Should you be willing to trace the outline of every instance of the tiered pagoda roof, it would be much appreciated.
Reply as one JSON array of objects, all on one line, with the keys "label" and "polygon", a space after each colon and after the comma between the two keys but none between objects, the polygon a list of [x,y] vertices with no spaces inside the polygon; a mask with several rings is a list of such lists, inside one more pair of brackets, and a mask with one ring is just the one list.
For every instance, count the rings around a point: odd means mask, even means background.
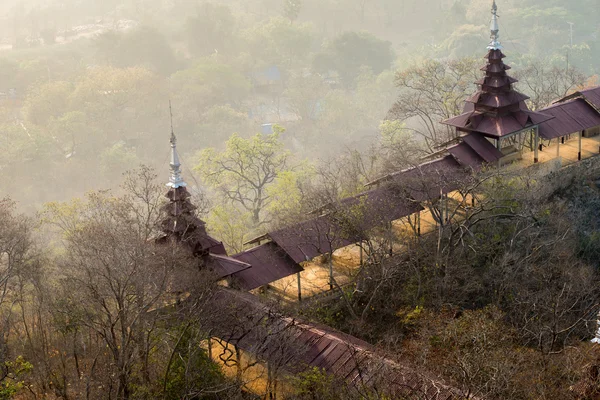
[{"label": "tiered pagoda roof", "polygon": [[156,240],[160,243],[169,240],[173,240],[188,248],[193,255],[199,260],[200,267],[207,268],[213,271],[221,279],[250,268],[250,264],[228,257],[223,244],[209,235],[206,230],[206,223],[195,215],[196,208],[190,201],[191,194],[186,189],[187,185],[181,177],[181,167],[176,148],[176,136],[171,132],[171,147],[170,176],[168,185],[169,189],[166,196],[170,201],[161,208],[164,218],[160,225],[164,235]]},{"label": "tiered pagoda roof", "polygon": [[495,2],[492,9],[491,40],[486,57],[488,63],[480,69],[485,72],[485,77],[475,82],[480,89],[467,99],[463,114],[441,122],[454,127],[459,131],[470,133],[475,132],[491,138],[500,138],[522,130],[528,127],[536,125],[553,118],[553,116],[529,110],[525,102],[529,97],[513,89],[513,84],[518,81],[506,73],[511,68],[503,62],[505,56],[502,52],[502,47],[499,42],[497,8]]},{"label": "tiered pagoda roof", "polygon": [[188,200],[191,196],[185,186],[179,186],[174,188],[170,188],[166,195],[170,201],[161,208],[165,216],[161,224],[162,231],[168,236],[175,239],[188,247],[192,252],[194,256],[202,256],[211,253],[221,255],[226,255],[223,244],[210,236],[207,232],[205,222],[198,218],[195,214],[196,207]]},{"label": "tiered pagoda roof", "polygon": [[198,260],[201,268],[206,268],[214,272],[218,279],[228,278],[234,286],[247,290],[251,290],[302,271],[302,267],[295,262],[281,249],[273,243],[268,243],[229,258],[223,243],[208,235],[206,228],[206,223],[196,216],[196,208],[190,201],[191,196],[187,189],[187,185],[181,175],[181,167],[176,147],[176,137],[172,131],[170,140],[171,146],[170,177],[167,185],[169,189],[166,196],[170,201],[161,208],[164,217],[161,223],[162,236],[157,239],[158,243],[174,240],[188,249]]},{"label": "tiered pagoda roof", "polygon": [[191,196],[186,188],[187,185],[181,176],[181,166],[176,148],[176,137],[172,131],[170,142],[171,146],[170,175],[168,186],[170,188],[166,195],[170,201],[161,208],[165,216],[160,226],[165,235],[180,242],[188,247],[192,252],[194,256],[204,256],[210,253],[221,255],[226,255],[225,249],[222,243],[208,235],[205,222],[198,218],[195,214],[196,207],[190,201]]}]

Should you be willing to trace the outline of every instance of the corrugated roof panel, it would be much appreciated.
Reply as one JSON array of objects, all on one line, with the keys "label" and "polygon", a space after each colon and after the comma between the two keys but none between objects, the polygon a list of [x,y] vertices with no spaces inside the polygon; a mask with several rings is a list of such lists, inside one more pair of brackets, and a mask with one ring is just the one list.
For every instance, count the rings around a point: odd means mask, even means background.
[{"label": "corrugated roof panel", "polygon": [[389,179],[393,180],[391,184],[395,191],[403,192],[407,196],[417,201],[426,201],[439,197],[440,191],[444,193],[448,193],[457,189],[471,176],[469,172],[455,160],[451,154],[445,157],[416,167],[411,169],[390,175]]},{"label": "corrugated roof panel", "polygon": [[[218,331],[212,334],[255,355],[259,360],[272,362],[291,374],[301,371],[306,366],[314,366],[323,368],[348,384],[359,387],[365,384],[376,385],[383,384],[384,392],[388,395],[399,393],[408,397],[430,393],[430,400],[442,400],[460,396],[460,391],[445,385],[444,383],[414,368],[399,364],[392,360],[376,355],[373,347],[351,336],[332,330],[334,329],[299,323],[293,319],[280,316],[277,312],[273,312],[252,295],[227,289],[223,289],[214,294],[212,301],[220,304],[223,313],[213,316]],[[430,387],[435,387],[438,392],[432,393]]]},{"label": "corrugated roof panel", "polygon": [[346,236],[343,228],[330,221],[327,216],[322,216],[310,220],[269,233],[270,238],[280,247],[297,263],[299,263],[310,260],[319,255],[329,253],[335,250],[357,242],[358,238],[349,239],[344,236]]},{"label": "corrugated roof panel", "polygon": [[252,290],[284,278],[302,271],[302,267],[295,262],[275,243],[266,243],[231,257],[249,264],[253,267],[234,274],[235,280],[243,290]]},{"label": "corrugated roof panel", "polygon": [[454,146],[447,148],[448,152],[460,163],[466,166],[471,167],[475,169],[479,169],[481,167],[485,160],[476,153],[465,141]]},{"label": "corrugated roof panel", "polygon": [[547,114],[553,115],[555,118],[547,121],[539,125],[539,135],[545,139],[552,139],[574,133],[600,125],[600,114],[582,99],[579,98],[556,104],[541,111]]},{"label": "corrugated roof panel", "polygon": [[596,109],[600,109],[600,86],[597,87],[581,91],[580,93],[584,96],[586,100],[590,102]]},{"label": "corrugated roof panel", "polygon": [[207,261],[208,267],[212,269],[217,273],[220,278],[223,278],[239,272],[251,268],[250,264],[243,262],[233,258],[221,255],[214,254],[210,254],[210,255]]},{"label": "corrugated roof panel", "polygon": [[472,133],[462,138],[462,140],[466,143],[482,158],[487,162],[494,162],[498,160],[503,157],[503,153],[499,150],[483,136],[476,133]]}]

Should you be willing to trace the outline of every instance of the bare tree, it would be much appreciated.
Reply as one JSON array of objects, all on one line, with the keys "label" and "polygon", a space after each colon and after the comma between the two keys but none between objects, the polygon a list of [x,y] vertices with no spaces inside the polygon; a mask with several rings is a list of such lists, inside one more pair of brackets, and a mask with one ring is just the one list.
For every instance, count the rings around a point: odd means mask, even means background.
[{"label": "bare tree", "polygon": [[541,62],[531,62],[523,68],[516,72],[516,78],[520,80],[519,88],[530,97],[528,104],[531,110],[537,110],[549,106],[554,101],[566,96],[583,87],[586,82],[587,78],[584,73],[573,67],[566,69],[555,66],[549,66],[545,63]]},{"label": "bare tree", "polygon": [[432,60],[426,61],[420,65],[411,67],[397,73],[395,82],[400,91],[398,99],[396,103],[389,112],[388,119],[394,119],[404,122],[408,128],[417,136],[417,140],[422,140],[426,153],[434,153],[439,146],[455,138],[456,133],[453,128],[441,124],[440,122],[462,112],[464,99],[475,90],[474,82],[479,78],[478,69],[479,61],[470,57],[456,61],[441,62]]}]

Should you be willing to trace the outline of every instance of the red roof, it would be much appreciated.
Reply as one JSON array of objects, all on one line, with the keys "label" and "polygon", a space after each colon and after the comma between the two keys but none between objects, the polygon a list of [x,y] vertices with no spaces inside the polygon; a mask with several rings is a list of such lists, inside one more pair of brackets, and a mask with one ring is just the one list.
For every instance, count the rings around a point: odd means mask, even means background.
[{"label": "red roof", "polygon": [[231,257],[251,265],[251,268],[236,273],[233,277],[241,289],[249,291],[302,271],[304,269],[295,262],[275,243],[267,243]]},{"label": "red roof", "polygon": [[581,98],[577,98],[562,103],[558,103],[542,110],[544,113],[556,117],[539,125],[539,135],[545,139],[552,139],[574,133],[600,125],[600,114]]}]

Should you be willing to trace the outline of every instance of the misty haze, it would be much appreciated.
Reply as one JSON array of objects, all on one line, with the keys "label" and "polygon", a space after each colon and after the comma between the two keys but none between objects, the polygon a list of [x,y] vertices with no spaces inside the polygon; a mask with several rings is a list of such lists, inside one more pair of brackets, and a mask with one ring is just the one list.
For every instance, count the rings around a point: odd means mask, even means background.
[{"label": "misty haze", "polygon": [[600,17],[600,0],[0,0],[0,399],[298,399],[600,399]]}]

